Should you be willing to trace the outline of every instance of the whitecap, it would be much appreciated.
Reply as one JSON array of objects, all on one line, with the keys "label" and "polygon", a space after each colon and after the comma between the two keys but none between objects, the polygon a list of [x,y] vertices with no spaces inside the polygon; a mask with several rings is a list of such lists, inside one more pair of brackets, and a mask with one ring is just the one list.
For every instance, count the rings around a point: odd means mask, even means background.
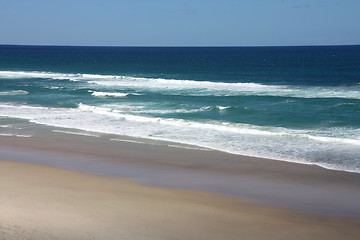
[{"label": "whitecap", "polygon": [[6,91],[0,92],[0,96],[5,96],[20,95],[27,95],[28,93],[27,91],[21,90],[16,90],[12,91]]},{"label": "whitecap", "polygon": [[129,95],[129,93],[112,92],[98,92],[94,91],[92,94],[93,96],[100,97],[125,97]]},{"label": "whitecap", "polygon": [[204,81],[152,78],[136,77],[116,75],[106,75],[79,73],[76,74],[62,73],[42,72],[6,71],[0,71],[0,78],[42,78],[59,80],[64,79],[71,81],[81,81],[102,86],[116,88],[127,88],[139,90],[153,91],[173,95],[196,95],[234,96],[272,96],[283,97],[306,98],[335,98],[360,99],[360,90],[349,87],[343,87],[339,88],[333,87],[319,87],[280,85],[269,85],[251,82],[236,82],[232,83]]},{"label": "whitecap", "polygon": [[349,105],[353,106],[357,104],[355,103],[341,103],[334,105],[336,107],[340,106],[344,106],[348,105],[351,106]]},{"label": "whitecap", "polygon": [[218,108],[220,110],[225,110],[231,108],[230,106],[216,106],[216,108]]}]

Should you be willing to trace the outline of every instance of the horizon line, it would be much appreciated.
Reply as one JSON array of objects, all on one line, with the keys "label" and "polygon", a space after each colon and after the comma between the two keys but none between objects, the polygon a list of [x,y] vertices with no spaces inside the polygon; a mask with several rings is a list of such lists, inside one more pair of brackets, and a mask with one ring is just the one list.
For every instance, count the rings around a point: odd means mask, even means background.
[{"label": "horizon line", "polygon": [[154,45],[60,45],[44,44],[46,45],[38,44],[6,44],[0,43],[0,46],[14,46],[35,47],[114,47],[112,48],[119,47],[132,47],[137,48],[135,47],[144,48],[152,48],[150,47],[157,48],[202,48],[200,47],[209,48],[214,48],[218,47],[223,48],[230,47],[228,48],[235,47],[319,47],[340,46],[360,46],[360,42],[359,44],[339,44],[305,45],[202,45],[204,46],[194,45],[190,46],[184,45],[185,46],[177,45],[168,45],[164,46]]}]

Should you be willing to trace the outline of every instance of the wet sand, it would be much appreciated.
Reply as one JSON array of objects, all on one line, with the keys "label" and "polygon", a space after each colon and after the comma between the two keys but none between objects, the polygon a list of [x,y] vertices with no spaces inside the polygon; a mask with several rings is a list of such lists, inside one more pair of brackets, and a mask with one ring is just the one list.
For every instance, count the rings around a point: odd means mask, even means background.
[{"label": "wet sand", "polygon": [[252,202],[210,193],[185,190],[177,190],[146,186],[123,180],[98,176],[41,165],[0,160],[0,187],[1,191],[0,200],[0,239],[195,239],[318,239],[358,239],[360,232],[360,220],[346,217],[331,217],[263,205]]},{"label": "wet sand", "polygon": [[240,156],[204,149],[190,149],[192,147],[157,141],[142,142],[138,139],[123,138],[124,141],[109,141],[106,137],[100,138],[57,133],[30,138],[0,137],[0,159],[6,159],[0,162],[0,239],[357,239],[360,235],[360,174],[329,170],[316,166],[284,162]]}]

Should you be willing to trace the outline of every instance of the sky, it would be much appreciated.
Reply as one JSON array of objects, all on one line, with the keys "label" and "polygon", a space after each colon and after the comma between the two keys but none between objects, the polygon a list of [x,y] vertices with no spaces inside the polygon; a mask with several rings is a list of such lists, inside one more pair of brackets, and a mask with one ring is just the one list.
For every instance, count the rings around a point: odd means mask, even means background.
[{"label": "sky", "polygon": [[41,45],[106,46],[288,46],[311,45],[347,45],[360,44],[360,0],[199,0],[0,0],[0,44]]}]

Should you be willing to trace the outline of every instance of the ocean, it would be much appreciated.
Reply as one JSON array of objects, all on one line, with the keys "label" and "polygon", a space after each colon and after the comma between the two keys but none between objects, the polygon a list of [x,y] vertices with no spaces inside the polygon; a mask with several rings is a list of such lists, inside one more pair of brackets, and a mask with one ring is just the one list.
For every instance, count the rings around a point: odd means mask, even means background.
[{"label": "ocean", "polygon": [[360,46],[278,47],[88,47],[22,46],[0,45],[0,137],[31,137],[37,134],[33,127],[37,124],[71,129],[71,133],[103,137],[107,134],[112,134],[111,141],[121,139],[113,136],[120,135],[180,143],[237,154],[308,164],[316,164],[327,168],[360,173]]}]

